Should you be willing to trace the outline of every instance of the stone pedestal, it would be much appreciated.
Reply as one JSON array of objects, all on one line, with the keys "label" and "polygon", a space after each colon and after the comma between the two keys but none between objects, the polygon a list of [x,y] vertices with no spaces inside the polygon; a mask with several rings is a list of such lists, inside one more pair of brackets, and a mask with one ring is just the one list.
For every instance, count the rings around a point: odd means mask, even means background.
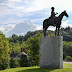
[{"label": "stone pedestal", "polygon": [[39,44],[40,48],[40,59],[39,57],[40,63],[40,68],[54,68],[58,69],[63,68],[63,37],[61,36],[55,36],[51,37],[41,37],[40,40]]}]

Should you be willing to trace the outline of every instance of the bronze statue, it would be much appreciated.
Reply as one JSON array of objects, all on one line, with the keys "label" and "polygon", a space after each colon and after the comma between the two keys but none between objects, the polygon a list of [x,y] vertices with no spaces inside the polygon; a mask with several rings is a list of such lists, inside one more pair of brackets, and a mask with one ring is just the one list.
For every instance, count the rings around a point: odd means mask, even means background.
[{"label": "bronze statue", "polygon": [[57,17],[55,15],[59,13],[56,12],[55,14],[54,9],[56,8],[52,7],[51,8],[52,12],[51,10],[51,16],[48,18],[52,18],[53,25],[55,26],[54,19],[55,18]]},{"label": "bronze statue", "polygon": [[56,26],[55,37],[57,34],[56,35],[57,32],[58,30],[58,37],[59,35],[59,31],[61,23],[61,21],[63,17],[64,16],[69,17],[67,13],[65,12],[67,11],[64,11],[57,17],[54,16],[59,13],[54,13],[54,9],[53,12],[50,12],[52,13],[50,18],[49,16],[49,19],[45,19],[43,22],[43,27],[44,37],[46,37],[46,31],[49,26]]}]

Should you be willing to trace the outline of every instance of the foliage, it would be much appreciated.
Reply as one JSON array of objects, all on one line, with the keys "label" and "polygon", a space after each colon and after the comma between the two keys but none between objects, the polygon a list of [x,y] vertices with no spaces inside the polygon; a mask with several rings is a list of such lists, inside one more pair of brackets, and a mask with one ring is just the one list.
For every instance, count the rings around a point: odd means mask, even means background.
[{"label": "foliage", "polygon": [[72,58],[72,42],[68,42],[64,41],[63,44],[63,59],[67,58],[65,57],[67,56],[71,56]]},{"label": "foliage", "polygon": [[29,62],[27,56],[25,55],[21,55],[20,58],[20,62],[19,60],[20,67],[28,67],[29,66]]},{"label": "foliage", "polygon": [[70,56],[66,56],[65,61],[72,61],[72,57]]},{"label": "foliage", "polygon": [[56,36],[55,35],[54,33],[50,33],[48,36],[48,37],[52,36]]},{"label": "foliage", "polygon": [[10,68],[14,68],[19,67],[19,64],[16,59],[12,58],[10,60]]},{"label": "foliage", "polygon": [[4,69],[8,68],[8,64],[9,54],[9,42],[8,41],[9,39],[4,36],[6,35],[0,34],[0,69]]},{"label": "foliage", "polygon": [[14,34],[13,33],[12,38],[11,36],[9,42],[13,42],[16,43],[18,40],[18,36]]},{"label": "foliage", "polygon": [[69,26],[65,28],[61,28],[61,35],[63,36],[63,40],[66,41],[72,41],[72,28],[70,28]]},{"label": "foliage", "polygon": [[24,42],[24,36],[19,35],[21,36],[18,37],[18,40],[21,44],[23,40]]},{"label": "foliage", "polygon": [[0,62],[0,70],[3,70],[9,67],[9,61],[6,57],[6,59],[1,59]]},{"label": "foliage", "polygon": [[21,44],[19,43],[10,42],[9,45],[9,53],[14,53],[12,52],[19,53],[21,50]]},{"label": "foliage", "polygon": [[39,38],[44,36],[43,35],[43,34],[39,32],[37,33],[39,34],[34,35],[34,36],[29,38],[26,42],[27,46],[27,53],[31,62],[33,66],[39,65]]}]

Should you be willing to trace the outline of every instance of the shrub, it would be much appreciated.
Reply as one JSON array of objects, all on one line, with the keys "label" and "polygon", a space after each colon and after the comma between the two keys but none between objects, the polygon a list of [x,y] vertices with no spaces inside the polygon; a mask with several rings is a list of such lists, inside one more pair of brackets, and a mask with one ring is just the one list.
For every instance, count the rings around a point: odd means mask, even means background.
[{"label": "shrub", "polygon": [[3,70],[9,67],[9,60],[7,59],[0,59],[0,70]]},{"label": "shrub", "polygon": [[20,58],[20,62],[19,60],[20,67],[28,67],[29,66],[29,62],[26,55],[21,55]]},{"label": "shrub", "polygon": [[65,61],[72,61],[72,60],[71,56],[66,56]]},{"label": "shrub", "polygon": [[10,68],[15,68],[20,66],[17,60],[18,59],[11,58],[10,61]]}]

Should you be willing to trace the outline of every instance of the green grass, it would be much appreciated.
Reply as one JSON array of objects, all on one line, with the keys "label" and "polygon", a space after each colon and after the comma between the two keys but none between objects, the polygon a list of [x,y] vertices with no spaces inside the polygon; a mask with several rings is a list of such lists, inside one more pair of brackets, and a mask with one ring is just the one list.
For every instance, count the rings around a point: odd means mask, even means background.
[{"label": "green grass", "polygon": [[[34,67],[24,67],[14,68],[3,70],[0,71],[1,72],[72,72],[72,66],[66,67],[65,67],[62,69],[41,69],[40,67],[36,66]],[[64,66],[71,65],[72,65],[72,64],[64,64]]]},{"label": "green grass", "polygon": [[72,65],[72,64],[70,64],[64,63],[63,66],[65,66]]}]

